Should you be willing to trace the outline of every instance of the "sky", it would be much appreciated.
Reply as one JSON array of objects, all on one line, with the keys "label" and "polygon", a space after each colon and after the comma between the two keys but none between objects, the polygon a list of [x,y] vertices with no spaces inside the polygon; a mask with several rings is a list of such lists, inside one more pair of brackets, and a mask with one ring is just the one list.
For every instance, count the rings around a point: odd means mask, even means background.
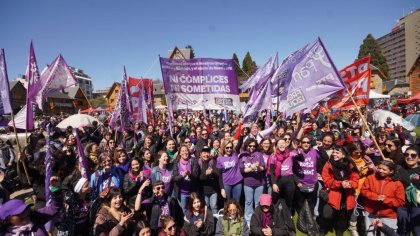
[{"label": "sky", "polygon": [[162,79],[158,56],[168,57],[168,51],[177,46],[181,48],[191,44],[194,49],[196,58],[232,58],[233,53],[237,54],[241,63],[248,50],[259,67],[278,51],[280,61],[289,54],[320,37],[338,69],[352,63],[356,58],[364,38],[370,33],[376,38],[388,33],[397,24],[397,20],[410,12],[420,8],[420,0],[360,0],[348,1],[326,0],[298,0],[290,1],[268,0],[264,1],[232,0],[167,0],[142,1],[138,0],[71,0],[66,1],[48,0],[27,1],[23,0],[1,0],[0,5],[0,47],[5,49],[9,80],[13,80],[20,74],[24,74],[27,66],[30,40],[33,40],[36,55],[40,71],[56,57],[60,52],[70,65],[81,69],[92,78],[95,90],[111,86],[114,81],[120,82],[125,64],[129,77]]}]

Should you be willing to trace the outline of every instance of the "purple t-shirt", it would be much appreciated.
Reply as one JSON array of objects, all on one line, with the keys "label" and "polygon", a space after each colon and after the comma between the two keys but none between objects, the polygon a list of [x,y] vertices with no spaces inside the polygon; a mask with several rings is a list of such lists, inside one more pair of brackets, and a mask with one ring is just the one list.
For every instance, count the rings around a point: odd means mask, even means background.
[{"label": "purple t-shirt", "polygon": [[281,173],[280,171],[281,176],[288,176],[293,175],[293,157],[297,155],[298,154],[294,151],[290,151],[292,152],[289,152],[288,157],[284,158],[281,164]]},{"label": "purple t-shirt", "polygon": [[318,178],[317,177],[317,159],[319,158],[319,154],[315,149],[311,148],[308,152],[302,152],[303,157],[304,155],[304,160],[303,162],[297,161],[297,162],[299,166],[297,175],[299,176],[300,180],[301,183],[305,186],[314,186],[317,182]]},{"label": "purple t-shirt", "polygon": [[223,183],[227,185],[234,185],[241,181],[243,178],[240,172],[240,170],[238,158],[237,154],[235,152],[230,156],[219,156],[217,159],[216,168],[220,169],[221,170]]},{"label": "purple t-shirt", "polygon": [[[179,186],[182,195],[188,195],[190,194],[191,180],[191,179],[188,174],[185,178],[181,179]],[[181,159],[178,164],[178,174],[181,175],[182,175],[183,172],[187,170],[191,173],[191,166],[190,161],[184,161]]]},{"label": "purple t-shirt", "polygon": [[[265,166],[264,159],[261,152],[255,152],[251,154],[245,152],[240,154],[240,158],[239,160],[240,164],[240,168],[248,168],[254,163],[258,162],[261,167],[262,165],[265,169]],[[260,186],[262,186],[265,182],[265,171],[253,171],[251,172],[242,174],[244,179],[244,185],[251,187]]]},{"label": "purple t-shirt", "polygon": [[172,186],[171,182],[172,178],[172,172],[166,169],[160,169],[160,171],[162,175],[162,179],[161,179],[164,184],[165,192],[165,193],[170,194],[172,191]]}]

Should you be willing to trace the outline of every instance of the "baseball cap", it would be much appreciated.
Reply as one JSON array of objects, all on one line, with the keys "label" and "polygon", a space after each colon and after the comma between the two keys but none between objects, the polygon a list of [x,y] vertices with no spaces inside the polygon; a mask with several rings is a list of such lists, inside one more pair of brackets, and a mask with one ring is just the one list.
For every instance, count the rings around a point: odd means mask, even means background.
[{"label": "baseball cap", "polygon": [[272,202],[271,196],[268,194],[261,194],[260,197],[260,205],[263,206],[270,206]]},{"label": "baseball cap", "polygon": [[0,207],[0,219],[5,220],[7,217],[21,214],[22,213],[29,207],[32,206],[27,204],[21,200],[17,199],[13,199],[9,201],[8,201]]},{"label": "baseball cap", "polygon": [[201,152],[206,151],[206,152],[210,152],[211,148],[208,146],[204,146],[201,150]]}]

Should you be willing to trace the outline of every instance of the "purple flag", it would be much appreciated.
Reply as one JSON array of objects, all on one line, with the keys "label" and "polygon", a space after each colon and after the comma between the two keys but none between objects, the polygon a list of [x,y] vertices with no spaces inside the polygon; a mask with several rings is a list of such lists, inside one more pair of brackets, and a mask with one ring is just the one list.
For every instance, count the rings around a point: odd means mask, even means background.
[{"label": "purple flag", "polygon": [[272,105],[271,94],[272,89],[271,88],[271,84],[270,80],[267,80],[262,90],[257,90],[253,89],[251,92],[250,100],[248,102],[245,106],[243,114],[244,114],[244,125],[248,125],[256,121],[258,116],[258,112],[265,109],[271,109]]},{"label": "purple flag", "polygon": [[266,129],[270,127],[271,121],[271,110],[267,110],[266,113],[265,128]]},{"label": "purple flag", "polygon": [[77,85],[77,81],[68,66],[64,58],[60,54],[42,74],[41,77],[41,81],[42,87],[40,91],[36,94],[35,99],[38,106],[43,111],[43,102],[47,97],[49,95],[54,92],[62,90],[73,85]]},{"label": "purple flag", "polygon": [[269,59],[262,67],[258,68],[256,72],[245,82],[240,86],[241,91],[244,91],[253,87],[257,85],[257,83],[259,88],[260,88],[264,85],[266,80],[269,79],[274,72],[278,65],[278,54],[277,52],[274,58],[274,60],[271,56]]},{"label": "purple flag", "polygon": [[140,89],[140,90],[138,98],[138,107],[139,105],[137,120],[140,121],[141,121],[147,124],[148,123],[147,116],[147,105],[145,99],[145,89],[144,87],[145,85],[142,79],[139,85]]},{"label": "purple flag", "polygon": [[10,101],[10,90],[6,64],[4,49],[1,49],[0,52],[0,115],[7,114],[12,112]]},{"label": "purple flag", "polygon": [[88,161],[84,153],[84,150],[78,134],[76,127],[75,129],[74,127],[73,132],[76,138],[77,144],[77,149],[78,159],[80,167],[80,171],[83,178],[89,179],[88,166]]},{"label": "purple flag", "polygon": [[50,140],[50,124],[47,124],[46,129],[46,148],[45,165],[46,169],[45,174],[45,200],[48,202],[50,198],[50,179],[52,175],[51,157]]},{"label": "purple flag", "polygon": [[128,95],[128,88],[126,70],[124,65],[124,71],[120,88],[119,95],[116,106],[111,116],[109,124],[112,129],[122,132],[124,128],[125,129],[131,129],[132,127],[133,120],[132,119],[132,111],[129,98]]},{"label": "purple flag", "polygon": [[284,112],[285,117],[299,111],[309,108],[311,108],[317,103],[328,96],[344,88],[344,84],[319,37],[315,42],[307,45],[291,55],[284,61],[285,65],[279,66],[283,68],[283,70],[279,72],[285,79],[285,88],[281,96],[281,101],[284,101],[286,105],[281,108]]},{"label": "purple flag", "polygon": [[40,76],[36,59],[35,55],[32,41],[31,40],[28,60],[28,64],[26,72],[26,79],[28,83],[26,103],[26,130],[30,131],[34,129],[34,115],[33,106],[36,101],[35,97],[42,87]]}]

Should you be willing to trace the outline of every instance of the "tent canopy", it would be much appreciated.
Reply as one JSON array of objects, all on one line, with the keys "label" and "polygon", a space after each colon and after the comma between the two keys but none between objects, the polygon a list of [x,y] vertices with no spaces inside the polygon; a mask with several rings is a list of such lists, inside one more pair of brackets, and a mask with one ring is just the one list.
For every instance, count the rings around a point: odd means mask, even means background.
[{"label": "tent canopy", "polygon": [[370,90],[369,95],[369,99],[379,99],[386,98],[390,98],[390,95],[386,95],[380,94],[374,91],[375,90]]},{"label": "tent canopy", "polygon": [[415,103],[420,104],[420,92],[417,93],[413,96],[411,98],[403,99],[397,99],[397,103],[400,104],[406,104]]}]

